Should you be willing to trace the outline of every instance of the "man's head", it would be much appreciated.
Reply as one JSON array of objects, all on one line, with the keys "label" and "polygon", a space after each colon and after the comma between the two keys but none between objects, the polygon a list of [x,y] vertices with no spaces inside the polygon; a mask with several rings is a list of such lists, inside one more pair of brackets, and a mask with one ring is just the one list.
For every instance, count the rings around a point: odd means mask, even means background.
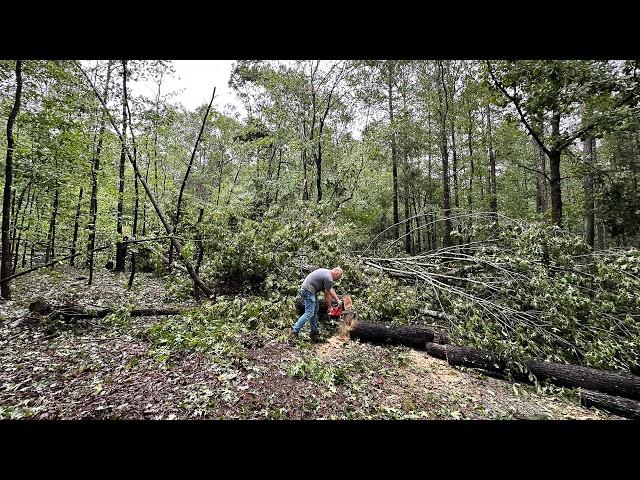
[{"label": "man's head", "polygon": [[342,277],[343,271],[340,267],[335,267],[331,270],[333,281],[338,280]]}]

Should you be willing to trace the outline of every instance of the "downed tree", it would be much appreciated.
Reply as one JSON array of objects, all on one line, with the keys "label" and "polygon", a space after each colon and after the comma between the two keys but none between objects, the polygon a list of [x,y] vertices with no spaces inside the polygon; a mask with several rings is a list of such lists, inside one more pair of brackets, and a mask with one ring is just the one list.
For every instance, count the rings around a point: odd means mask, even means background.
[{"label": "downed tree", "polygon": [[196,273],[189,260],[182,254],[183,246],[173,234],[173,227],[167,218],[163,210],[160,206],[153,192],[141,172],[137,162],[135,143],[134,144],[134,153],[133,157],[115,121],[104,100],[99,93],[90,78],[77,61],[75,61],[76,66],[81,72],[101,104],[115,132],[121,140],[127,156],[134,170],[136,176],[142,184],[149,200],[152,204],[160,221],[164,227],[167,234],[170,238],[172,244],[187,271],[194,282],[203,292],[210,299],[215,301],[216,295],[214,291],[206,285],[200,276]]},{"label": "downed tree", "polygon": [[441,332],[429,327],[418,325],[394,325],[383,322],[362,321],[354,319],[350,321],[349,330],[349,335],[351,339],[377,344],[402,345],[418,349],[424,350],[427,343],[446,343],[450,340],[445,332]]},{"label": "downed tree", "polygon": [[439,359],[447,360],[450,365],[455,366],[463,366],[501,373],[505,370],[506,366],[501,360],[495,358],[487,352],[476,349],[465,347],[460,347],[452,345],[441,345],[434,343],[429,343],[424,347],[428,354]]},{"label": "downed tree", "polygon": [[[522,362],[526,369],[534,375],[539,380],[544,380],[559,386],[573,388],[582,388],[636,400],[640,400],[640,377],[628,373],[608,371],[575,365],[555,363],[530,359]],[[506,363],[488,352],[472,348],[452,345],[438,345],[431,343],[423,347],[429,355],[446,360],[450,365],[484,369],[493,372],[503,373],[506,369]],[[524,378],[521,374],[517,376]]]},{"label": "downed tree", "polygon": [[[58,305],[53,305],[48,303],[41,299],[37,299],[29,305],[29,311],[42,316],[47,316],[51,319],[60,319],[70,321],[84,319],[99,318],[103,318],[110,314],[118,312],[120,310],[111,308],[95,310],[91,310],[69,303]],[[127,313],[131,316],[153,316],[176,315],[187,312],[190,309],[180,308],[140,308],[138,309],[133,309]]]},{"label": "downed tree", "polygon": [[583,390],[580,395],[582,405],[587,408],[593,407],[604,410],[629,418],[636,419],[640,419],[640,402],[633,400],[587,390]]}]

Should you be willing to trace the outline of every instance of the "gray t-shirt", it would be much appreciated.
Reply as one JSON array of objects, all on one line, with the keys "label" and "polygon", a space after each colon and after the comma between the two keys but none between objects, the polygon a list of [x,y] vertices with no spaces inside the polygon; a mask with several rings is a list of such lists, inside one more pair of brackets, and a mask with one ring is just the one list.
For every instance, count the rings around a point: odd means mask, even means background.
[{"label": "gray t-shirt", "polygon": [[323,268],[319,268],[310,273],[305,279],[302,285],[302,287],[312,292],[317,293],[323,291],[332,289],[334,283],[332,275],[331,270]]}]

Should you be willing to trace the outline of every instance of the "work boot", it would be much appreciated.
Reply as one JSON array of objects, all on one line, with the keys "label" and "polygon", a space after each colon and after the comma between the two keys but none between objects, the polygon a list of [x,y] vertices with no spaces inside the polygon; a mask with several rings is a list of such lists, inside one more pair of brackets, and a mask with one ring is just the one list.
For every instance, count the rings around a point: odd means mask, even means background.
[{"label": "work boot", "polygon": [[310,334],[310,340],[315,343],[319,343],[322,342],[322,339],[319,331],[311,331]]},{"label": "work boot", "polygon": [[294,330],[290,330],[288,337],[288,339],[292,342],[294,342],[298,340],[299,336],[298,332],[297,332]]}]

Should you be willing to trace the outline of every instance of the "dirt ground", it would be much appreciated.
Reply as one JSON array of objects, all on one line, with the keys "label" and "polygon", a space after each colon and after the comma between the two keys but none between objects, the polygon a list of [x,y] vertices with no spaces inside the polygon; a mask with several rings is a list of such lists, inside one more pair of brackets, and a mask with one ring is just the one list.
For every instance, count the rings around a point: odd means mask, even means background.
[{"label": "dirt ground", "polygon": [[[222,365],[205,352],[191,353],[171,352],[168,358],[159,359],[147,337],[147,328],[167,317],[134,317],[120,323],[113,319],[85,320],[63,329],[30,318],[27,306],[38,296],[56,304],[68,298],[82,306],[101,307],[122,305],[180,307],[193,305],[193,301],[178,299],[162,280],[147,274],[139,275],[131,292],[125,289],[128,276],[99,271],[92,287],[87,287],[83,271],[60,268],[57,272],[37,272],[15,280],[13,300],[0,302],[0,418],[71,419],[616,419],[620,417],[580,406],[574,392],[549,386],[539,393],[533,386],[515,384],[471,371],[452,368],[443,361],[404,347],[382,347],[344,340],[325,328],[326,342],[311,344],[305,334],[295,342],[288,341],[285,331],[260,345],[246,343],[242,360],[235,365]],[[174,316],[171,321],[180,322],[181,316]]]}]

